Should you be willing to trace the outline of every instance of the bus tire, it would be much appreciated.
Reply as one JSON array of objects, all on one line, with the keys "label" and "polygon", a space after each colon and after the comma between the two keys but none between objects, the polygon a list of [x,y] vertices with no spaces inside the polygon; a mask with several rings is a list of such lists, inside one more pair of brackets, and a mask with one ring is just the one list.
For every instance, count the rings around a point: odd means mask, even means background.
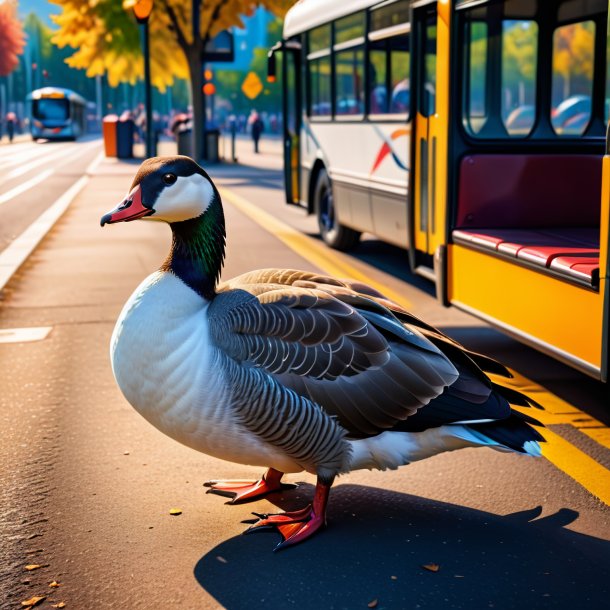
[{"label": "bus tire", "polygon": [[326,171],[323,168],[318,174],[314,192],[314,207],[318,223],[320,234],[324,242],[332,248],[344,251],[348,250],[356,246],[360,239],[361,233],[340,224],[337,219],[334,211],[332,189],[331,181]]}]

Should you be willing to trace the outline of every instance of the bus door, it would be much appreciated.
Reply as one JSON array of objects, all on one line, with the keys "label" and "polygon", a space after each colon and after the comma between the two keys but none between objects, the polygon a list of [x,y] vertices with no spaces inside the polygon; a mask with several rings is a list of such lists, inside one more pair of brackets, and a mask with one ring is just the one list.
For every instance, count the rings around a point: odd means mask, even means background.
[{"label": "bus door", "polygon": [[283,41],[282,46],[282,83],[284,162],[285,194],[287,203],[300,204],[300,148],[301,110],[301,49],[300,44],[292,41]]},{"label": "bus door", "polygon": [[433,235],[442,228],[437,226],[436,219],[437,192],[436,171],[438,156],[438,139],[434,132],[433,123],[437,108],[437,88],[436,77],[437,55],[437,2],[432,2],[422,7],[414,9],[412,18],[415,43],[415,53],[414,78],[412,82],[414,101],[414,128],[415,132],[413,142],[414,173],[412,178],[411,221],[412,229],[411,264],[413,269],[424,273],[432,269],[432,256],[434,252],[434,244]]}]

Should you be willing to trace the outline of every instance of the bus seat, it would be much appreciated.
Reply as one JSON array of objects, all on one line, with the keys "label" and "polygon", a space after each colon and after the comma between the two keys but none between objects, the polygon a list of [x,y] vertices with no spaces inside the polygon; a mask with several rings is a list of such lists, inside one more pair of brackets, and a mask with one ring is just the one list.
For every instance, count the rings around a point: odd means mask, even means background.
[{"label": "bus seat", "polygon": [[460,165],[456,226],[460,228],[471,227],[518,228],[555,227],[599,227],[602,157],[597,155],[534,155],[481,154],[465,156]]},{"label": "bus seat", "polygon": [[566,228],[557,231],[551,230],[484,229],[471,230],[457,229],[452,232],[453,243],[474,246],[532,264],[543,269],[550,269],[559,274],[592,285],[597,285],[599,278],[599,231]]},{"label": "bus seat", "polygon": [[522,247],[517,252],[517,258],[524,260],[546,267],[550,267],[553,260],[558,257],[573,257],[586,256],[591,257],[596,256],[599,262],[599,250],[575,247],[543,246],[535,246],[533,247]]},{"label": "bus seat", "polygon": [[563,274],[587,281],[595,286],[599,284],[599,256],[595,257],[579,256],[558,256],[551,261],[550,268]]},{"label": "bus seat", "polygon": [[477,247],[525,262],[588,285],[596,285],[599,280],[600,213],[602,157],[595,155],[535,155],[482,154],[465,156],[460,165],[456,222],[451,238],[456,243]]}]

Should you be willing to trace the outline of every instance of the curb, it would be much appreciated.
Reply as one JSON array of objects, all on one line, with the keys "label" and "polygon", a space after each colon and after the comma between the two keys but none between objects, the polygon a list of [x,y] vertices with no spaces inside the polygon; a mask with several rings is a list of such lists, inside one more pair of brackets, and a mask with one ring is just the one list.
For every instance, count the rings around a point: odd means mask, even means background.
[{"label": "curb", "polygon": [[4,289],[12,277],[25,262],[67,209],[80,192],[84,189],[103,157],[103,151],[89,164],[84,175],[79,179],[66,191],[0,254],[0,292]]}]

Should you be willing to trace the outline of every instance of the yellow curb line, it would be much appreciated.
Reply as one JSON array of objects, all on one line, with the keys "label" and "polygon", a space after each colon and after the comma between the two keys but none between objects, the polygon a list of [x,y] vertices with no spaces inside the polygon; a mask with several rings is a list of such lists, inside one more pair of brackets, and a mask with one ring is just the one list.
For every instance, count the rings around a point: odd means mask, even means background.
[{"label": "yellow curb line", "polygon": [[[407,308],[413,306],[408,299],[383,284],[372,279],[344,261],[332,250],[286,224],[239,195],[225,188],[219,188],[222,198],[230,202],[239,210],[304,258],[323,271],[331,275],[353,279],[367,283],[390,299]],[[541,444],[543,456],[555,466],[573,479],[604,503],[610,506],[610,471],[588,455],[558,434],[547,429],[542,432],[548,442]],[[606,448],[610,449],[610,429],[597,420],[551,393],[532,381],[513,371],[514,379],[509,380],[502,379],[503,383],[527,394],[545,407],[545,411],[526,409],[523,411],[532,415],[546,425],[563,424],[570,424]]]}]

